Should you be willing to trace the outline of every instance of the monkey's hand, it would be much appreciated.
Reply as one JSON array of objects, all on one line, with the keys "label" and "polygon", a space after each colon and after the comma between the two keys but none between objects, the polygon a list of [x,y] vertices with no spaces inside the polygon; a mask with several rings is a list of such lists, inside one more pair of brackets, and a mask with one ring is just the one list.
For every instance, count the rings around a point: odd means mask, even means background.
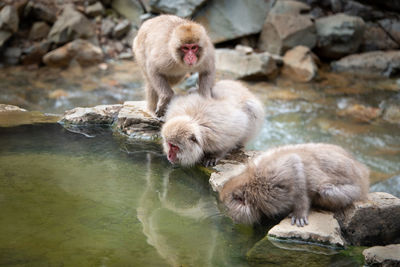
[{"label": "monkey's hand", "polygon": [[163,117],[165,115],[167,108],[168,105],[172,97],[172,95],[170,96],[160,97],[158,103],[157,102],[157,107],[155,111],[156,116],[159,118]]},{"label": "monkey's hand", "polygon": [[203,158],[202,163],[205,167],[212,167],[216,165],[220,159],[221,158],[211,154],[206,154]]},{"label": "monkey's hand", "polygon": [[309,223],[308,221],[307,214],[303,213],[304,214],[298,214],[294,212],[292,212],[289,216],[291,219],[291,225],[297,224],[296,225],[299,227],[303,227]]}]

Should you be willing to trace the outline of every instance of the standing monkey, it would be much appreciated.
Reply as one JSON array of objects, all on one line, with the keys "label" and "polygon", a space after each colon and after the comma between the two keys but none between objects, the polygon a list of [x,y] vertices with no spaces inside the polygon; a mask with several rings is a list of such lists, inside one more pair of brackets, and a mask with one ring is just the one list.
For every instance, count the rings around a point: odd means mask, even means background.
[{"label": "standing monkey", "polygon": [[161,15],[143,23],[139,30],[137,35],[134,40],[133,47],[135,58],[142,70],[146,83],[146,97],[148,109],[153,112],[160,118],[165,114],[166,108],[174,93],[171,86],[181,81],[185,74],[189,72],[199,72],[199,92],[202,96],[211,97],[211,89],[214,83],[215,71],[215,64],[214,47],[204,28],[200,24],[171,15]]}]

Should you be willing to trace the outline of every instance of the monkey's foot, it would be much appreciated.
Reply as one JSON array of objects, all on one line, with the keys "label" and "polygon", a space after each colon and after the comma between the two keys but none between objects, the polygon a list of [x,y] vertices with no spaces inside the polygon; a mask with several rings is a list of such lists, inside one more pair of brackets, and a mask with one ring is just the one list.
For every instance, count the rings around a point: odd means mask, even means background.
[{"label": "monkey's foot", "polygon": [[303,227],[309,223],[308,220],[307,216],[306,215],[302,216],[295,216],[292,212],[290,215],[289,213],[289,218],[291,218],[291,225],[297,224],[296,225],[299,227]]}]

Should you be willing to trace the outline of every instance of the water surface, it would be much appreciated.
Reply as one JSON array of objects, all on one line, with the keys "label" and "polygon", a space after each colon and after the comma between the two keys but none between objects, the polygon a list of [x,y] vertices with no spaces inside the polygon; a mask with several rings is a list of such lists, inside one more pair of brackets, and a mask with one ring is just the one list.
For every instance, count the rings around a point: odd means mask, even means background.
[{"label": "water surface", "polygon": [[210,189],[207,176],[196,168],[173,168],[165,159],[158,144],[129,141],[106,130],[99,130],[94,138],[68,132],[57,124],[37,124],[0,129],[0,266],[204,266],[251,266],[269,264],[279,264],[299,266],[306,258],[309,266],[323,266],[340,262],[351,266],[356,263],[357,256],[347,256],[346,251],[331,255],[319,255],[313,253],[281,249],[268,242],[264,250],[253,254],[262,254],[265,260],[254,261],[246,258],[246,254],[265,234],[265,229],[234,224],[219,211],[216,195]]}]

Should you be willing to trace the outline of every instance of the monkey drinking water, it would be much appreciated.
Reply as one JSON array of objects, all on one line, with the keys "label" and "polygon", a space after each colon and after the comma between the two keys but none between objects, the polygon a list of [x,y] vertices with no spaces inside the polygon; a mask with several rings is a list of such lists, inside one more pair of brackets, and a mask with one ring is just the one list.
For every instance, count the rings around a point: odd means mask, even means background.
[{"label": "monkey drinking water", "polygon": [[238,82],[226,80],[217,82],[212,90],[214,98],[206,98],[196,93],[185,96],[176,97],[170,104],[166,116],[166,120],[161,132],[163,139],[163,147],[168,159],[172,163],[177,163],[186,166],[190,166],[202,161],[205,166],[213,166],[230,151],[238,147],[245,145],[257,135],[263,123],[264,117],[264,112],[262,103],[245,87]]},{"label": "monkey drinking water", "polygon": [[148,109],[153,112],[160,118],[164,115],[166,108],[174,93],[171,86],[181,81],[185,74],[189,72],[199,72],[199,90],[200,94],[206,97],[210,97],[215,75],[215,64],[214,47],[204,28],[200,24],[171,15],[162,15],[155,18],[145,21],[139,30],[137,35],[134,40],[133,47],[135,58],[141,68],[145,79],[146,87],[146,97]]},{"label": "monkey drinking water", "polygon": [[282,215],[289,215],[292,219],[292,224],[303,226],[308,223],[307,216],[312,205],[325,209],[335,211],[343,208],[351,204],[355,201],[365,199],[367,195],[369,186],[369,171],[367,167],[354,159],[351,155],[339,146],[327,144],[311,144],[289,145],[271,149],[265,152],[251,160],[243,173],[231,179],[225,184],[220,192],[220,200],[226,205],[228,214],[237,222],[251,224],[260,220],[263,215],[271,218]]}]

